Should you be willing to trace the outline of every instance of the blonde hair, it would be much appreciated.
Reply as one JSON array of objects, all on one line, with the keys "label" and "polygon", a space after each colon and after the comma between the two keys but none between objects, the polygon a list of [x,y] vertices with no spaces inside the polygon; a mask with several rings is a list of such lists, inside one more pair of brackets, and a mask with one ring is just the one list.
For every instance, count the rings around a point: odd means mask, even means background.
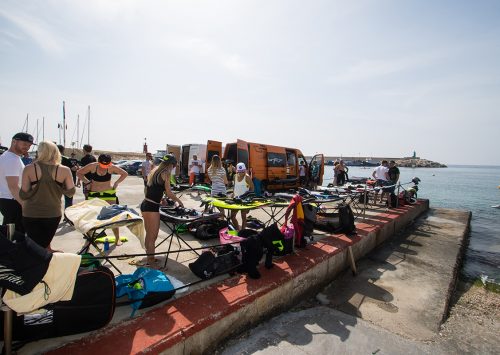
[{"label": "blonde hair", "polygon": [[158,174],[162,174],[166,170],[168,171],[169,176],[171,171],[172,170],[168,170],[169,165],[172,169],[173,168],[174,164],[171,163],[173,162],[168,162],[162,161],[159,165],[154,168],[153,169],[149,174],[147,180],[147,186],[152,186]]},{"label": "blonde hair", "polygon": [[213,155],[211,160],[211,164],[208,169],[211,174],[215,174],[216,171],[222,167],[222,165],[220,157],[217,155]]},{"label": "blonde hair", "polygon": [[37,157],[37,161],[48,164],[61,164],[61,155],[58,148],[56,144],[50,141],[42,141],[38,146]]}]

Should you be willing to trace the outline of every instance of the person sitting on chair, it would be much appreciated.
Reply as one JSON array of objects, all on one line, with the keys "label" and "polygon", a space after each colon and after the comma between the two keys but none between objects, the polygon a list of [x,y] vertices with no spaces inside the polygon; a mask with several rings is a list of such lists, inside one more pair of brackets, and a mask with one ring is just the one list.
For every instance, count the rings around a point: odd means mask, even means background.
[{"label": "person sitting on chair", "polygon": [[[244,163],[241,162],[236,165],[236,173],[234,181],[234,197],[238,197],[249,191],[254,191],[254,185],[252,180],[250,176],[246,172],[246,167]],[[238,222],[236,218],[238,211],[236,210],[231,210],[231,221],[234,227],[238,230],[245,229],[246,225],[246,219],[248,211],[241,210],[242,223],[240,229]]]}]

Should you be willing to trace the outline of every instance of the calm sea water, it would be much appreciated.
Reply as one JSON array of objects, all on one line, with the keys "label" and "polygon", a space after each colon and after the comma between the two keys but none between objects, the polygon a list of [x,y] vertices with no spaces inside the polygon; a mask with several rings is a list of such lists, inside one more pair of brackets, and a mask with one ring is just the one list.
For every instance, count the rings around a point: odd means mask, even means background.
[{"label": "calm sea water", "polygon": [[[430,207],[441,207],[472,211],[470,243],[468,247],[462,273],[467,278],[475,278],[481,275],[485,275],[499,283],[500,279],[500,209],[490,207],[500,204],[500,166],[451,166],[447,168],[428,169],[424,168],[400,168],[401,175],[400,179],[401,183],[410,182],[413,177],[419,177],[421,181],[419,188],[418,197],[430,199]],[[359,167],[349,167],[349,176],[366,177],[371,176],[372,168],[366,169]],[[325,185],[332,181],[333,166],[325,166]]]}]

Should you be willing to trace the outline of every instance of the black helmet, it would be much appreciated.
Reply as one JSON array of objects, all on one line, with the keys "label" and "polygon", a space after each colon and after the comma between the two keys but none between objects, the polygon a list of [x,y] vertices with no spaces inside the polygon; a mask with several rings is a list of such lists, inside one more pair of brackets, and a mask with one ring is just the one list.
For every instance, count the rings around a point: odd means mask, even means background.
[{"label": "black helmet", "polygon": [[177,160],[174,155],[170,154],[166,154],[161,160],[161,161],[175,166],[177,164]]}]

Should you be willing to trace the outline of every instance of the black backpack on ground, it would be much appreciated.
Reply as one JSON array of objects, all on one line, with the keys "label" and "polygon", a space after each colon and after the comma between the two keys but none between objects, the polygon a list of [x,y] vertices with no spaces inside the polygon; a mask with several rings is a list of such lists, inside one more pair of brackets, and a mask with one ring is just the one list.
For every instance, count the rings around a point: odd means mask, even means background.
[{"label": "black backpack on ground", "polygon": [[232,273],[241,264],[238,258],[236,249],[230,245],[223,245],[225,246],[215,247],[210,250],[203,252],[195,262],[189,264],[189,267],[195,275],[202,279],[209,279],[225,273]]},{"label": "black backpack on ground", "polygon": [[302,205],[303,207],[304,217],[303,236],[312,236],[314,230],[314,226],[317,218],[317,214],[318,208],[308,203]]},{"label": "black backpack on ground", "polygon": [[205,221],[195,225],[189,226],[189,230],[197,239],[202,240],[206,240],[219,237],[219,233],[220,229],[227,227],[228,225],[227,221],[218,219],[213,220]]},{"label": "black backpack on ground", "polygon": [[[100,266],[92,270],[82,269],[78,273],[72,298],[68,301],[62,301],[47,305],[41,308],[39,314],[14,315],[13,328],[13,340],[25,342],[86,332],[98,329],[108,324],[114,315],[115,307],[115,279],[113,274],[108,268]],[[3,322],[0,322],[0,334],[3,339]]]},{"label": "black backpack on ground", "polygon": [[338,212],[321,212],[317,214],[317,218],[315,223],[314,228],[330,233],[334,233],[340,230],[340,217]]},{"label": "black backpack on ground", "polygon": [[338,207],[340,223],[340,227],[338,230],[338,232],[344,233],[348,235],[351,234],[355,233],[356,229],[354,222],[355,218],[352,210],[349,204],[341,203]]}]

